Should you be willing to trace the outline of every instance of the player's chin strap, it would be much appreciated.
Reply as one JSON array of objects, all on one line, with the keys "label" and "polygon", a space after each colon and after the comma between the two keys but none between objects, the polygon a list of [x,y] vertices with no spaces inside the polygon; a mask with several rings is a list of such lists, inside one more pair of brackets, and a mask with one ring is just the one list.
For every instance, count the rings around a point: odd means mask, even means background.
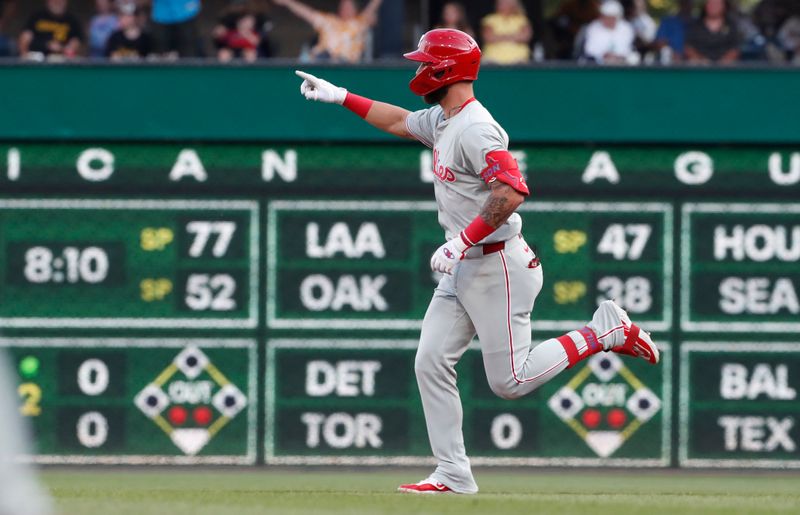
[{"label": "player's chin strap", "polygon": [[348,92],[342,105],[363,119],[366,117],[374,102],[373,100]]}]

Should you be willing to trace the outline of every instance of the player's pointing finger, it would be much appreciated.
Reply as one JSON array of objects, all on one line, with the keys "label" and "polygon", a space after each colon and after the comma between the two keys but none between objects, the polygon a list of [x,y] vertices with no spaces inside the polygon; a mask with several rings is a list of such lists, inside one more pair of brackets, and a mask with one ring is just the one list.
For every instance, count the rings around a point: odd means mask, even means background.
[{"label": "player's pointing finger", "polygon": [[301,92],[307,99],[317,101],[328,103],[335,103],[342,104],[346,98],[347,92],[344,88],[337,87],[323,79],[318,78],[312,75],[299,70],[295,70],[296,75],[304,79],[301,85]]},{"label": "player's pointing finger", "polygon": [[318,79],[314,76],[305,72],[299,70],[295,70],[295,74],[300,77],[312,83]]}]

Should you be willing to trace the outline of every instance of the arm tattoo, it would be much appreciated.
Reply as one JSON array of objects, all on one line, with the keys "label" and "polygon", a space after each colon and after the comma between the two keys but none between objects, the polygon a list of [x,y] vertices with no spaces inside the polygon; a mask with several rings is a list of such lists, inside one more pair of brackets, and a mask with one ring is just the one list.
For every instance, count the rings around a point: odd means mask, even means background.
[{"label": "arm tattoo", "polygon": [[517,193],[513,189],[503,184],[493,188],[490,196],[484,205],[480,214],[481,218],[489,225],[496,228],[500,227],[513,213],[519,204],[518,202],[509,202],[509,195]]},{"label": "arm tattoo", "polygon": [[504,196],[496,196],[493,194],[485,203],[481,212],[481,218],[493,227],[500,227],[510,215],[507,204],[507,198]]}]

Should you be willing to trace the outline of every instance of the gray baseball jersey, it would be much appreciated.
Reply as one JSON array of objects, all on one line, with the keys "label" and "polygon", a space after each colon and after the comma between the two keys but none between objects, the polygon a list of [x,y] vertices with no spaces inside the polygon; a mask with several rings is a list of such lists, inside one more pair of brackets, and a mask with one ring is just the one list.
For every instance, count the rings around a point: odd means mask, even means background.
[{"label": "gray baseball jersey", "polygon": [[[439,220],[448,240],[458,235],[479,214],[491,191],[479,174],[487,167],[486,154],[491,151],[508,149],[508,135],[485,108],[477,100],[471,100],[453,117],[445,119],[442,108],[438,106],[412,113],[407,118],[406,123],[409,133],[424,144],[433,149],[433,171],[438,180],[434,181]],[[506,223],[481,243],[491,243],[504,241],[520,233],[522,224],[520,216],[514,213]]]},{"label": "gray baseball jersey", "polygon": [[[542,266],[520,233],[521,219],[517,213],[482,243],[504,242],[502,249],[486,253],[481,244],[469,249],[450,275],[444,275],[436,289],[423,321],[415,367],[430,443],[438,465],[431,478],[460,493],[473,493],[478,490],[465,449],[462,430],[462,410],[454,367],[477,333],[479,339],[488,382],[492,390],[501,398],[512,399],[529,393],[568,367],[568,355],[558,339],[550,339],[535,347],[531,343],[531,312],[543,282]],[[449,239],[459,234],[479,213],[491,191],[479,175],[487,165],[485,159],[488,152],[508,149],[508,136],[480,103],[471,101],[457,114],[446,120],[439,106],[410,114],[407,119],[408,132],[434,150],[435,191],[439,210],[439,221]],[[611,314],[595,321],[597,330],[604,331],[620,321]],[[578,343],[581,337],[574,331],[573,340]]]},{"label": "gray baseball jersey", "polygon": [[[542,283],[541,266],[529,267],[535,257],[520,235],[521,219],[515,212],[507,222],[481,243],[506,242],[504,250],[484,257],[481,245],[467,251],[466,258],[457,264],[451,275],[445,275],[439,284],[425,316],[415,366],[431,446],[439,464],[432,477],[458,492],[469,493],[477,491],[464,445],[461,425],[462,411],[453,368],[476,334],[480,339],[488,379],[493,389],[504,396],[519,375],[531,373],[538,379],[524,384],[527,390],[567,365],[549,367],[567,356],[557,349],[553,359],[540,360],[544,368],[536,370],[525,364],[530,350],[530,313]],[[433,150],[434,181],[439,220],[447,239],[455,238],[479,213],[491,193],[481,176],[481,171],[487,167],[486,156],[490,151],[508,149],[508,135],[480,103],[472,99],[457,114],[446,120],[441,106],[411,113],[406,122],[408,132]],[[519,372],[510,366],[514,358],[518,360]]]}]

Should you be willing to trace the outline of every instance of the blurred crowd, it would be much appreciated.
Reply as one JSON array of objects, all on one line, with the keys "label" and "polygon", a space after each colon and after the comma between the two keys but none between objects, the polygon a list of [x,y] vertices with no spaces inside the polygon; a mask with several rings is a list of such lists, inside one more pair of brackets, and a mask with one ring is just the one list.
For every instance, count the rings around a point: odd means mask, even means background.
[{"label": "blurred crowd", "polygon": [[694,64],[734,63],[740,61],[792,62],[800,65],[800,0],[761,0],[746,11],[732,0],[678,0],[675,12],[656,20],[650,14],[647,0],[565,0],[556,17],[550,20],[557,47],[556,54],[557,58],[618,65],[646,63],[669,64],[679,62]]},{"label": "blurred crowd", "polygon": [[[475,2],[445,2],[433,26],[458,28],[476,37],[481,44],[485,61],[502,65],[513,65],[550,60],[566,60],[607,65],[663,64],[679,63],[704,64],[750,61],[800,64],[800,0],[672,0],[673,13],[655,12],[665,0],[552,0],[549,10],[534,23],[522,0],[495,0],[494,11],[475,19],[469,11]],[[357,63],[368,57],[370,40],[378,30],[388,30],[385,26],[377,27],[382,4],[402,0],[330,0],[328,12],[300,0],[228,0],[219,13],[204,13],[202,0],[95,0],[91,17],[75,15],[68,0],[24,0],[41,4],[27,19],[18,35],[9,33],[6,28],[22,0],[0,0],[0,56],[37,60],[108,59],[118,61],[211,57],[223,62],[238,61],[251,62],[276,56],[275,48],[280,45],[273,34],[274,22],[268,14],[279,8],[294,17],[297,24],[311,26],[315,35],[297,57],[310,61]],[[214,17],[212,30],[202,30],[201,15]],[[418,27],[418,33],[429,27]]]}]

